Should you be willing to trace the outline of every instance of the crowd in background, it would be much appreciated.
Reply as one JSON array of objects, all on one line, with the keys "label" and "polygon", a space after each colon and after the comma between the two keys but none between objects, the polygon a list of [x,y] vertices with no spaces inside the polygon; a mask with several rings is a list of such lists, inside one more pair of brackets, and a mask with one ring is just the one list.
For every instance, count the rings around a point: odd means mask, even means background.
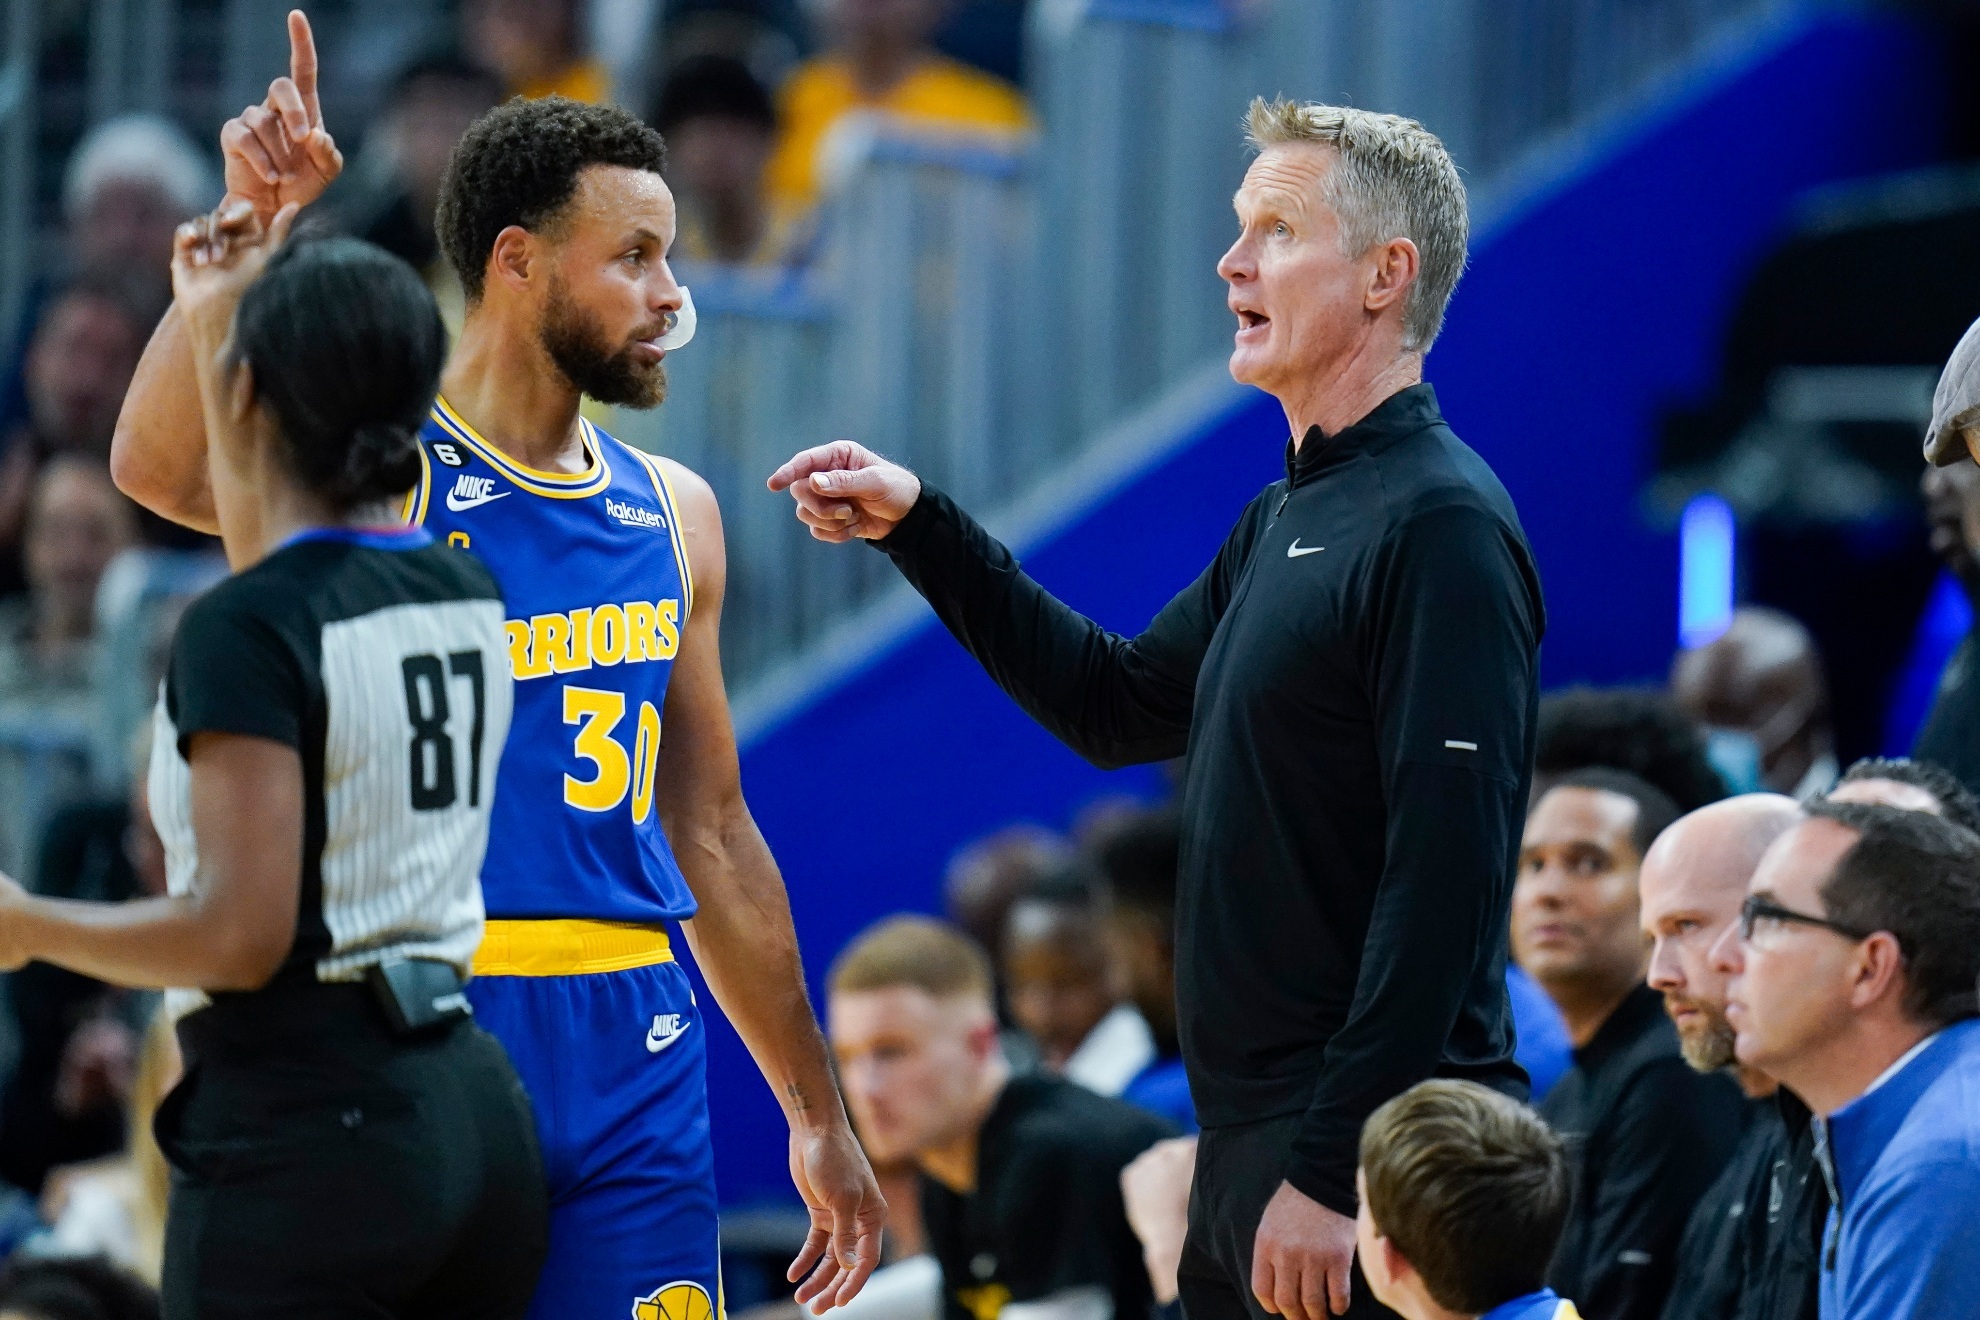
[{"label": "crowd in background", "polygon": [[[1513,917],[1509,986],[1536,1105],[1561,1131],[1607,1133],[1603,1159],[1576,1161],[1576,1198],[1551,1278],[1595,1320],[1716,1314],[1700,1283],[1744,1277],[1726,1258],[1747,1179],[1769,1195],[1770,1152],[1804,1141],[1808,1120],[1779,1119],[1773,1080],[1694,1040],[1714,1020],[1684,980],[1654,958],[1646,871],[1660,833],[1723,798],[1766,791],[1818,800],[1844,781],[1911,785],[1877,799],[1979,824],[1980,729],[1970,640],[1953,659],[1917,753],[1953,772],[1883,762],[1843,773],[1821,659],[1807,630],[1786,614],[1742,608],[1716,640],[1676,655],[1666,689],[1563,691],[1543,703],[1534,790]],[[0,379],[0,731],[34,730],[0,740],[0,801],[37,808],[0,812],[0,867],[46,893],[112,899],[163,891],[163,863],[135,772],[166,639],[186,598],[225,571],[210,543],[142,512],[115,490],[106,463],[117,415],[151,328],[166,307],[172,230],[219,198],[215,153],[163,120],[133,117],[100,125],[77,147],[64,175],[62,258],[37,283]],[[1017,0],[820,0],[814,3],[675,3],[649,114],[668,139],[682,261],[794,269],[812,260],[837,142],[868,114],[1002,137],[1026,132]],[[1056,1077],[1151,1117],[1119,1214],[1133,1221],[1156,1301],[1173,1300],[1186,1135],[1196,1127],[1176,1037],[1173,952],[1177,826],[1166,806],[1104,801],[1063,834],[1020,824],[958,852],[943,887],[948,920],[986,959],[1001,1058],[1015,1078]],[[157,1279],[166,1174],[148,1120],[179,1068],[171,1034],[151,1028],[153,1000],[37,964],[7,978],[0,1020],[0,1185],[0,1318],[155,1315],[139,1281]],[[510,95],[614,96],[606,62],[584,46],[581,0],[466,0],[456,40],[400,68],[324,209],[335,224],[397,253],[423,272],[457,325],[462,297],[438,252],[432,220],[448,153],[472,119]],[[1980,601],[1980,468],[1933,468],[1925,486],[1936,551]],[[889,1260],[910,1263],[928,1251],[922,1169],[912,1148],[873,1149],[890,1207]],[[1787,1196],[1809,1243],[1829,1200],[1807,1163]],[[1621,1236],[1658,1243],[1641,1262],[1614,1248]]]}]

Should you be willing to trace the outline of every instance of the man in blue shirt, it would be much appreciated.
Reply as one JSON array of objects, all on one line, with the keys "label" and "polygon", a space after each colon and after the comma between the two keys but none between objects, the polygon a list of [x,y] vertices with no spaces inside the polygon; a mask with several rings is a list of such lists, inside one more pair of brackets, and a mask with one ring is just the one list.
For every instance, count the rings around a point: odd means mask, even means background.
[{"label": "man in blue shirt", "polygon": [[1579,1312],[1543,1282],[1567,1220],[1573,1181],[1561,1140],[1532,1109],[1473,1082],[1434,1079],[1417,1085],[1377,1109],[1362,1130],[1359,1152],[1357,1254],[1373,1296],[1408,1320],[1578,1320]]},{"label": "man in blue shirt", "polygon": [[1728,1010],[1740,1063],[1767,1071],[1800,1096],[1817,1115],[1817,1152],[1834,1204],[1824,1234],[1819,1308],[1824,1320],[1980,1315],[1980,1127],[1980,1001],[1980,837],[1931,814],[1858,803],[1815,802],[1804,820],[1772,846],[1752,880],[1740,923],[1715,949],[1714,958],[1730,974]]}]

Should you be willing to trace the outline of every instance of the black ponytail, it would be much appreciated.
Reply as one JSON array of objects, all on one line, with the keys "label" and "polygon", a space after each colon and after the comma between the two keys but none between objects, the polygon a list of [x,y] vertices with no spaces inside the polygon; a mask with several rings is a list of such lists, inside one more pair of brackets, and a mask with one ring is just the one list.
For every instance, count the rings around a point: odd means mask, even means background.
[{"label": "black ponytail", "polygon": [[373,245],[347,237],[296,240],[279,252],[241,300],[235,327],[236,350],[252,369],[256,391],[279,425],[291,469],[304,486],[342,510],[384,500],[408,490],[418,479],[420,464],[417,437],[437,390],[448,341],[433,297],[410,266]]}]

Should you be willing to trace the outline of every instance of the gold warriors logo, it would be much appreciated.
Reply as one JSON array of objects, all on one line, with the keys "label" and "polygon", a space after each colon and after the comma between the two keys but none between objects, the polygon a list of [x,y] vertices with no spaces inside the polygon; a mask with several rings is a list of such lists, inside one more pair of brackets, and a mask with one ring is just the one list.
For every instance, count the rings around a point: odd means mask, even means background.
[{"label": "gold warriors logo", "polygon": [[643,1299],[635,1299],[632,1308],[632,1320],[714,1320],[714,1309],[708,1293],[700,1284],[690,1281],[677,1281],[662,1286]]}]

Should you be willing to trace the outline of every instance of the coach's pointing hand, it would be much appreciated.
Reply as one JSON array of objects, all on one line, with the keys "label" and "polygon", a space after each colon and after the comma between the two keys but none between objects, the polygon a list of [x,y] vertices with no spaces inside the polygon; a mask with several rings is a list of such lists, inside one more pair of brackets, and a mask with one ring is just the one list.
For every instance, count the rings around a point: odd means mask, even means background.
[{"label": "coach's pointing hand", "polygon": [[1252,1289],[1265,1310],[1292,1320],[1323,1320],[1346,1311],[1350,1297],[1351,1267],[1356,1240],[1356,1222],[1305,1196],[1289,1183],[1281,1183],[1266,1209],[1255,1235],[1252,1266]]},{"label": "coach's pointing hand", "polygon": [[837,543],[857,538],[877,541],[887,536],[914,506],[922,491],[919,479],[908,469],[888,461],[851,441],[840,441],[801,452],[771,475],[767,484],[772,491],[790,490],[797,505],[797,515],[817,539]]}]

